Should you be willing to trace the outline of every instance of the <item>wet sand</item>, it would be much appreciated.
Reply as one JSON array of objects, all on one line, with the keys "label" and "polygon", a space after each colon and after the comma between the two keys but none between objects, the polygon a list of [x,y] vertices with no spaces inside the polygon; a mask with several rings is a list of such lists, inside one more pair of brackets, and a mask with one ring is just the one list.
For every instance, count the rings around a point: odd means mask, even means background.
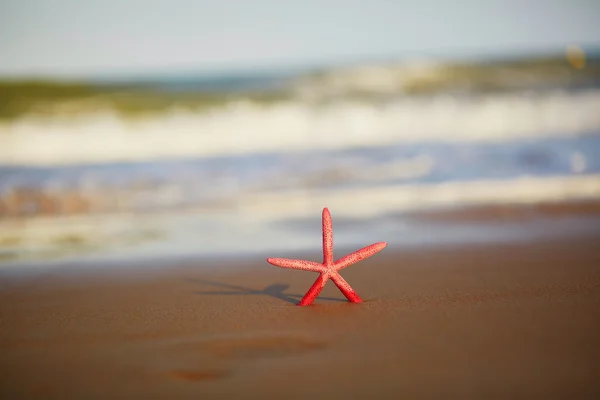
[{"label": "wet sand", "polygon": [[[314,306],[300,307],[295,305],[317,276],[312,273],[279,269],[257,258],[245,261],[198,262],[148,270],[143,274],[136,268],[105,271],[56,270],[30,279],[0,278],[0,399],[100,399],[115,398],[168,399],[277,398],[380,399],[415,398],[599,398],[600,386],[600,237],[591,236],[559,240],[433,248],[400,252],[391,247],[341,273],[366,302],[350,305],[330,281]],[[318,261],[318,253],[306,255]]]}]

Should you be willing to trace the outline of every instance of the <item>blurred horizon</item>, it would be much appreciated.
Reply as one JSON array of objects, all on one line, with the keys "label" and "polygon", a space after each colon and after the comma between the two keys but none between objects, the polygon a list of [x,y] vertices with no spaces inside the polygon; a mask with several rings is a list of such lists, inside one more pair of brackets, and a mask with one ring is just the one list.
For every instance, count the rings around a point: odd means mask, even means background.
[{"label": "blurred horizon", "polygon": [[257,66],[232,66],[228,68],[209,68],[205,69],[196,67],[168,68],[160,70],[148,70],[139,72],[113,71],[89,74],[56,74],[48,73],[0,74],[0,82],[33,82],[65,84],[74,83],[100,85],[138,83],[189,78],[187,79],[206,80],[224,78],[231,78],[292,77],[342,69],[376,66],[445,65],[480,65],[533,62],[565,59],[568,52],[573,48],[585,54],[586,61],[600,59],[600,41],[583,45],[575,42],[565,46],[555,46],[550,48],[519,52],[504,51],[487,53],[479,52],[460,55],[435,56],[417,55],[383,55],[348,57],[344,59],[336,58],[316,62],[268,64]]},{"label": "blurred horizon", "polygon": [[265,0],[243,3],[226,0],[220,2],[177,0],[82,2],[74,0],[6,0],[0,4],[0,79],[8,77],[36,77],[66,79],[84,79],[179,73],[215,74],[222,70],[226,73],[327,68],[347,64],[402,60],[463,61],[503,58],[541,57],[558,54],[568,46],[578,46],[589,52],[600,45],[600,31],[595,16],[600,15],[600,3],[588,0],[567,1],[507,0],[442,2],[378,1],[364,3],[332,0],[326,1],[308,0],[301,3]]}]

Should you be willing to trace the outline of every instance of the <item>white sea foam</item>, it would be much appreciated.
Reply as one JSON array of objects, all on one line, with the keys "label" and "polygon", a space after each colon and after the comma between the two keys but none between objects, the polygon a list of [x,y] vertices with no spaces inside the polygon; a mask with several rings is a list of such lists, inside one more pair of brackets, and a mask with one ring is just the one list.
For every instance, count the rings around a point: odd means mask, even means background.
[{"label": "white sea foam", "polygon": [[448,182],[429,184],[396,185],[372,188],[345,189],[329,192],[298,190],[279,193],[265,193],[250,195],[240,198],[237,208],[239,212],[246,214],[268,215],[274,218],[290,216],[307,216],[313,214],[315,210],[325,206],[335,208],[337,214],[352,217],[371,217],[392,212],[421,210],[429,208],[500,204],[533,204],[541,202],[550,202],[574,200],[600,199],[600,174],[565,177],[558,176],[548,177],[527,177],[503,180],[485,180],[461,182]]},{"label": "white sea foam", "polygon": [[475,141],[506,141],[524,138],[569,137],[600,132],[600,90],[590,90],[574,93],[556,91],[551,93],[528,95],[512,93],[488,95],[475,98],[459,98],[443,95],[427,98],[398,98],[379,105],[364,102],[340,101],[317,105],[296,100],[266,106],[245,102],[232,103],[224,107],[197,113],[178,110],[140,120],[124,120],[109,112],[75,118],[48,118],[29,116],[11,123],[0,124],[0,164],[25,165],[43,165],[152,160],[170,158],[244,154],[266,152],[284,152],[315,149],[339,149],[432,141],[440,142]]},{"label": "white sea foam", "polygon": [[[540,202],[593,199],[600,199],[600,175],[538,178],[524,178],[500,181],[453,182],[339,190],[333,192],[311,191],[270,192],[240,196],[237,202],[217,209],[200,208],[183,212],[173,211],[155,214],[118,214],[57,217],[39,217],[22,220],[6,220],[0,223],[0,241],[17,243],[12,250],[35,258],[36,254],[46,254],[69,248],[73,239],[82,241],[83,245],[73,244],[74,251],[80,252],[105,250],[112,251],[143,249],[146,253],[162,248],[174,253],[198,252],[250,250],[269,247],[270,243],[285,243],[290,246],[317,244],[313,237],[290,233],[288,242],[272,223],[290,218],[316,218],[323,207],[329,207],[337,218],[367,219],[388,214],[429,208],[507,203],[514,204],[532,204]],[[338,236],[338,244],[348,244],[357,237]],[[398,221],[393,219],[390,224],[373,229],[397,229]],[[231,243],[237,243],[235,249],[231,249]],[[145,242],[150,242],[149,247],[143,247]]]}]

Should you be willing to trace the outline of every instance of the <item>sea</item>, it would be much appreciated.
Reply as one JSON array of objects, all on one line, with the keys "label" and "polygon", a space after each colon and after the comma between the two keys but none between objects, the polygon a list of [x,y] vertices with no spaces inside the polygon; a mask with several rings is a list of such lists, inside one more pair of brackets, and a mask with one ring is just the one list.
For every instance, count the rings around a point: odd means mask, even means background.
[{"label": "sea", "polygon": [[[140,118],[127,118],[102,106],[81,115],[30,114],[0,123],[0,269],[128,262],[150,263],[181,259],[234,257],[265,258],[310,253],[318,260],[321,243],[320,218],[322,209],[328,206],[333,216],[336,250],[352,250],[379,241],[387,241],[392,249],[475,243],[596,232],[600,225],[578,217],[513,223],[445,222],[410,217],[420,212],[505,204],[600,200],[600,75],[561,68],[548,75],[548,66],[476,65],[457,71],[445,64],[419,63],[338,67],[327,70],[203,76],[167,76],[137,80],[130,84],[177,96],[192,93],[230,93],[230,100],[211,107],[191,110],[177,105]],[[239,93],[283,91],[287,96],[260,103]]]}]

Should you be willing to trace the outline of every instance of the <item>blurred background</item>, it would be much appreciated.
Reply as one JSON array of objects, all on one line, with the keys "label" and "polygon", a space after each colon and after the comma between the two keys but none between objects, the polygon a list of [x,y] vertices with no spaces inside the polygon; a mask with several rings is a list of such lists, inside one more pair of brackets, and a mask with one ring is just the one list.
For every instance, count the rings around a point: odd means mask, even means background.
[{"label": "blurred background", "polygon": [[[282,252],[320,249],[320,213],[323,207],[331,208],[339,247],[363,246],[382,239],[396,247],[529,237],[559,230],[566,233],[592,228],[581,219],[555,217],[567,204],[594,204],[600,197],[600,2],[593,0],[384,1],[318,0],[291,1],[81,0],[5,0],[0,3],[0,266],[43,265],[73,261],[251,254],[286,256]],[[514,206],[529,207],[515,218]]]}]

